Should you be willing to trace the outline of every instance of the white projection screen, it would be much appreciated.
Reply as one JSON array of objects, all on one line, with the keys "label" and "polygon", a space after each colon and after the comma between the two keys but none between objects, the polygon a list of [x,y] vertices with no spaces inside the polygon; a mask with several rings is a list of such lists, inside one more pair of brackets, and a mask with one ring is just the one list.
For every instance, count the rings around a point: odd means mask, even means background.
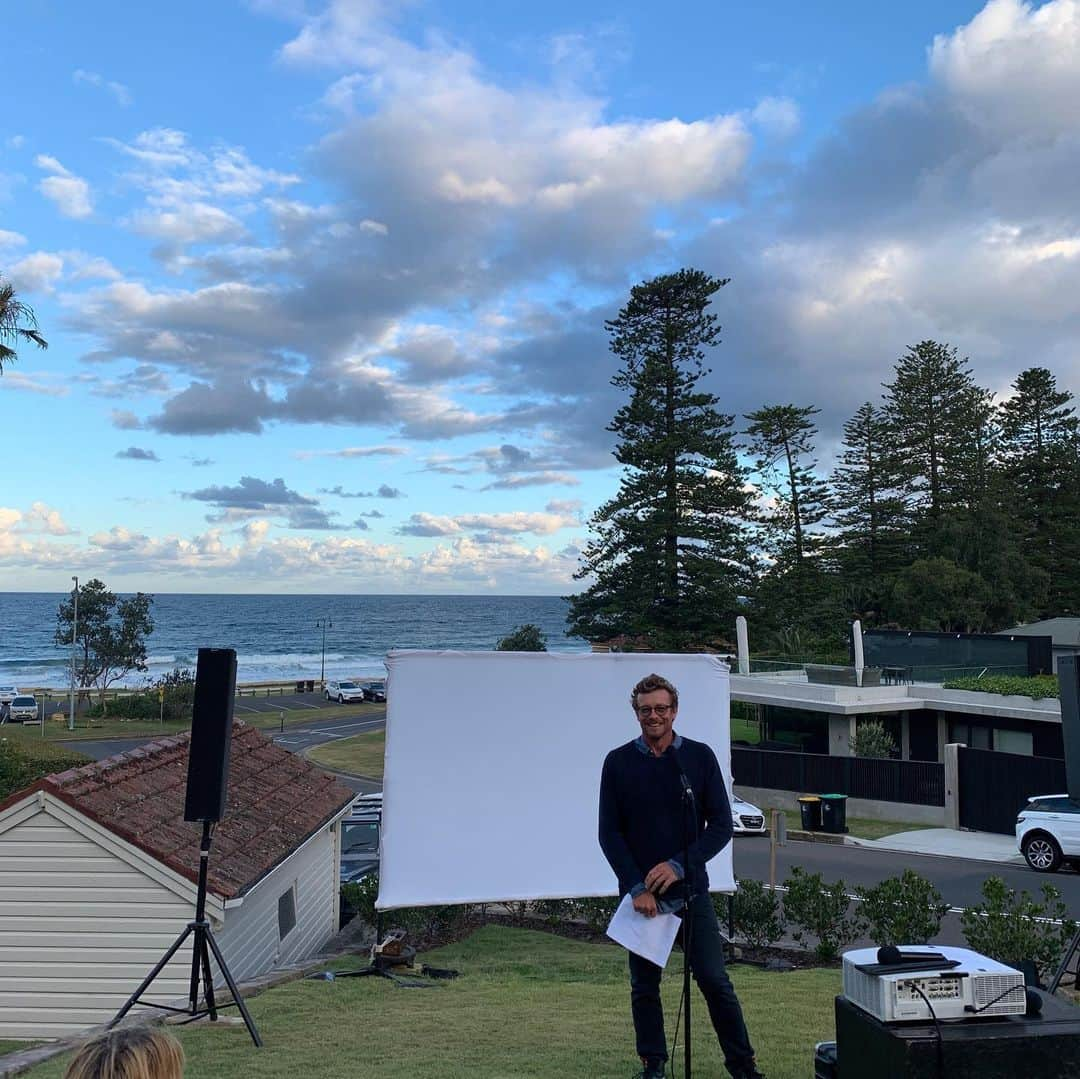
[{"label": "white projection screen", "polygon": [[[728,669],[725,663],[709,655],[602,654],[394,651],[388,655],[387,718],[379,908],[606,895],[617,893],[616,880],[597,843],[598,784],[606,752],[641,734],[628,699],[634,683],[656,671],[674,683],[681,697],[675,731],[713,746],[731,790]],[[730,843],[708,866],[712,890],[734,891]]]}]

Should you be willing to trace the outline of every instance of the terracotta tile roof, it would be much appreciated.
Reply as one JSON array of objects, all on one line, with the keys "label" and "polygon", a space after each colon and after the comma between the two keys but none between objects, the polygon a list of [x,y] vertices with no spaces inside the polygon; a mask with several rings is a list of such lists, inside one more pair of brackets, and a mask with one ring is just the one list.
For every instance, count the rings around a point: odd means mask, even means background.
[{"label": "terracotta tile roof", "polygon": [[[208,873],[208,890],[224,898],[240,896],[350,803],[356,793],[303,758],[273,743],[260,730],[239,722],[233,728],[226,816],[215,828]],[[201,824],[183,821],[190,734],[166,738],[100,761],[46,777],[31,789],[46,790],[186,877],[197,882]]]}]

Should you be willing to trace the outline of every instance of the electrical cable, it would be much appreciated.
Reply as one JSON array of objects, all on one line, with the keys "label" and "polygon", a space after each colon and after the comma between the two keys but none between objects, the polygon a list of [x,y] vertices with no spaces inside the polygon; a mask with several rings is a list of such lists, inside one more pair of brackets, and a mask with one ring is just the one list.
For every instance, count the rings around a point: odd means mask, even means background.
[{"label": "electrical cable", "polygon": [[938,1079],[944,1079],[944,1053],[943,1040],[940,1022],[929,999],[919,986],[912,982],[911,988],[922,998],[928,1009],[934,1024],[936,1036],[936,1059]]},{"label": "electrical cable", "polygon": [[986,1004],[977,1008],[972,1005],[966,1005],[964,1010],[973,1014],[978,1014],[988,1009],[1005,997],[1017,991],[1024,992],[1026,987],[1022,985],[1012,985]]}]

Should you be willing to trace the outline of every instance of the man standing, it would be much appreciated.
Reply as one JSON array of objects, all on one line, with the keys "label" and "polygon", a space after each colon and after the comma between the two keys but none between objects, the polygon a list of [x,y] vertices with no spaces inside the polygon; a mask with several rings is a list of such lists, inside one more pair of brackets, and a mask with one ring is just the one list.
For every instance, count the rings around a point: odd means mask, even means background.
[{"label": "man standing", "polygon": [[[730,1073],[736,1079],[765,1079],[757,1069],[740,1006],[724,965],[723,944],[709,891],[706,863],[732,839],[732,819],[724,777],[710,746],[679,736],[673,729],[678,710],[677,688],[661,676],[651,673],[634,687],[630,700],[641,729],[641,736],[607,753],[602,772],[599,809],[599,844],[618,879],[620,896],[631,894],[635,911],[650,918],[659,912],[676,913],[683,921],[680,943],[689,917],[691,971],[704,997]],[[629,958],[632,1009],[637,1052],[644,1066],[637,1079],[657,1079],[664,1076],[667,1053],[660,993],[661,967],[631,952]],[[687,778],[693,793],[697,820],[690,823],[692,839],[684,866],[684,813],[682,775]],[[686,877],[689,884],[689,909],[684,909],[683,886],[672,887]]]}]

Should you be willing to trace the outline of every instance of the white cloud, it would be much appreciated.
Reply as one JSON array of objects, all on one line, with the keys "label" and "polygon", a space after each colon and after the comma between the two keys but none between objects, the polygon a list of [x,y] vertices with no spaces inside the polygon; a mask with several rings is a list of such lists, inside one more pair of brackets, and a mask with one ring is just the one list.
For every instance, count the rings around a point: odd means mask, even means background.
[{"label": "white cloud", "polygon": [[160,211],[144,210],[136,212],[129,219],[130,226],[137,232],[165,241],[169,244],[184,247],[189,245],[242,239],[247,234],[243,224],[235,217],[218,207],[195,200],[175,210]]},{"label": "white cloud", "polygon": [[930,70],[975,124],[996,132],[1021,137],[1035,133],[1075,133],[1076,127],[1076,104],[1080,97],[1080,0],[1055,0],[1038,6],[1019,0],[992,0],[967,24],[950,33],[936,36],[929,52]]},{"label": "white cloud", "polygon": [[0,532],[21,536],[34,534],[56,536],[68,536],[75,532],[64,522],[61,512],[41,501],[34,501],[27,510],[0,506]]},{"label": "white cloud", "polygon": [[26,245],[26,237],[19,233],[12,231],[0,229],[0,248],[8,248],[18,246]]},{"label": "white cloud", "polygon": [[3,377],[3,385],[5,390],[26,392],[44,396],[57,398],[69,396],[70,386],[65,382],[58,381],[61,377],[50,372],[36,372],[32,375],[17,369],[5,369]]},{"label": "white cloud", "polygon": [[38,251],[26,256],[10,266],[6,274],[18,289],[30,292],[50,292],[63,273],[64,263],[62,257],[54,253]]},{"label": "white cloud", "polygon": [[42,194],[54,203],[63,216],[79,219],[89,217],[93,210],[90,187],[87,181],[75,175],[51,155],[40,154],[35,157],[35,164],[41,169],[52,174],[39,181],[38,187]]},{"label": "white cloud", "polygon": [[787,138],[798,132],[801,122],[800,110],[796,102],[786,97],[765,97],[755,106],[750,115],[753,123],[772,136],[779,138]]},{"label": "white cloud", "polygon": [[106,79],[98,73],[82,69],[78,69],[73,72],[73,82],[77,84],[83,84],[107,91],[121,106],[128,107],[134,102],[130,90],[124,84]]}]

